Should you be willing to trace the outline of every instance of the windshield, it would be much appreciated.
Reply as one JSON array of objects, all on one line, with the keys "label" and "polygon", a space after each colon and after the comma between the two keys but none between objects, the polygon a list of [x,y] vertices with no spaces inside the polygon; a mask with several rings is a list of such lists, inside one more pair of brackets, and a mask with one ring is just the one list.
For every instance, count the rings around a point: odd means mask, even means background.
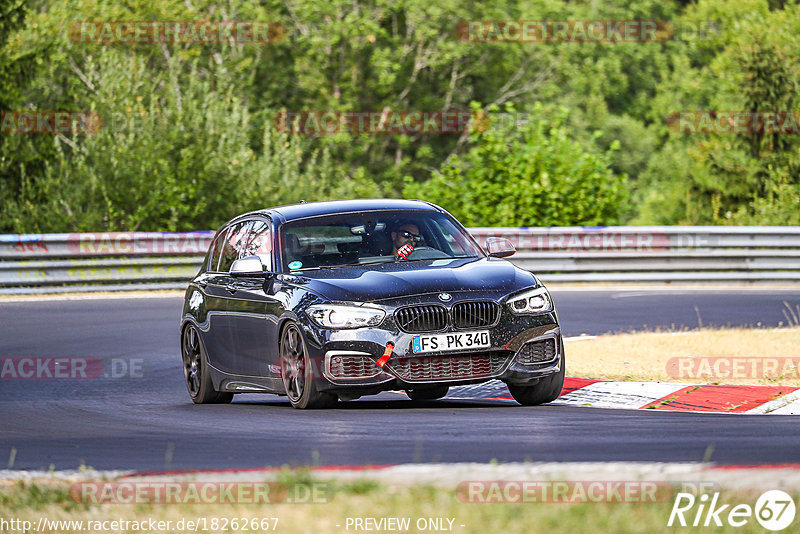
[{"label": "windshield", "polygon": [[308,218],[288,222],[282,225],[280,231],[281,261],[284,270],[295,271],[309,269],[390,262],[453,258],[484,257],[484,253],[461,227],[445,214],[427,211],[360,212]]}]

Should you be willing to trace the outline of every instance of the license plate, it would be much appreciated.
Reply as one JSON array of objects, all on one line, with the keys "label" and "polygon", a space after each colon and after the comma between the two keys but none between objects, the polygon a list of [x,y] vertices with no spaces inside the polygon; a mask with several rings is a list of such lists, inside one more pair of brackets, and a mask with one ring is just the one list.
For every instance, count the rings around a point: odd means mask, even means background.
[{"label": "license plate", "polygon": [[444,351],[451,351],[464,349],[485,348],[490,347],[489,331],[479,331],[477,332],[461,332],[442,334],[422,335],[414,336],[412,340],[412,349],[413,353],[422,353]]}]

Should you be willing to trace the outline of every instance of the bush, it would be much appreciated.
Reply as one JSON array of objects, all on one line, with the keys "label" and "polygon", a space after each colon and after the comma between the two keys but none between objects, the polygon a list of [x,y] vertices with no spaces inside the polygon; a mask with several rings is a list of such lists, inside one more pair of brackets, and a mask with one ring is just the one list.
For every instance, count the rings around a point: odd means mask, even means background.
[{"label": "bush", "polygon": [[176,231],[213,228],[241,212],[278,204],[356,196],[378,196],[378,187],[356,168],[353,179],[334,163],[325,149],[309,149],[302,138],[280,133],[273,127],[269,110],[255,120],[237,95],[223,68],[200,75],[194,65],[187,69],[197,75],[192,83],[175,84],[185,66],[171,64],[166,72],[137,84],[124,82],[131,60],[116,50],[103,50],[83,66],[96,87],[92,105],[104,119],[104,125],[96,134],[54,138],[56,157],[46,160],[43,175],[24,182],[20,196],[7,199],[0,226],[22,232],[123,231],[151,230]]},{"label": "bush", "polygon": [[[490,127],[484,131],[474,131],[472,138],[474,145],[466,154],[447,163],[426,182],[416,183],[407,178],[403,195],[428,200],[441,205],[450,211],[463,223],[470,226],[519,226],[606,225],[617,223],[625,196],[624,175],[616,175],[610,168],[611,154],[618,146],[615,142],[605,153],[595,147],[587,151],[570,138],[564,125],[565,110],[551,123],[541,117],[542,109],[538,104],[531,115],[536,118],[519,127]],[[498,108],[489,108],[489,116],[496,115]],[[514,114],[513,107],[507,107],[506,112]]]}]

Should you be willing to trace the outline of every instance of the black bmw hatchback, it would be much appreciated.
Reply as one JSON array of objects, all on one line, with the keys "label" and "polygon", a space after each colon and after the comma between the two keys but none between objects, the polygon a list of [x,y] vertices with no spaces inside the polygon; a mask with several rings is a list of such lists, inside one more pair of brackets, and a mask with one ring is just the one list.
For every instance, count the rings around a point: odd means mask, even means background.
[{"label": "black bmw hatchback", "polygon": [[496,379],[506,382],[513,397],[524,406],[554,401],[561,392],[565,374],[563,345],[556,310],[548,292],[535,276],[503,259],[516,251],[507,239],[488,238],[485,252],[460,223],[440,207],[421,201],[379,199],[306,203],[251,212],[231,220],[216,233],[201,269],[186,291],[181,323],[182,357],[187,388],[194,403],[229,403],[235,393],[267,393],[286,395],[294,408],[322,407],[386,390],[404,390],[412,400],[428,400],[444,397],[451,386],[478,383]]}]

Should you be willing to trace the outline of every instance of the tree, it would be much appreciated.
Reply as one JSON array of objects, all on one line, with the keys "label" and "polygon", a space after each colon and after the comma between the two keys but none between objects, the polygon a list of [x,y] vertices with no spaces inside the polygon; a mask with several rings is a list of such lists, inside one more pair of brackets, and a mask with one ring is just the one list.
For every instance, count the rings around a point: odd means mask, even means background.
[{"label": "tree", "polygon": [[[530,115],[532,119],[518,129],[513,125],[493,127],[491,118],[496,124],[500,118],[497,106],[489,107],[490,126],[482,131],[478,129],[473,134],[473,146],[462,156],[457,156],[437,171],[429,181],[419,184],[408,179],[403,195],[435,202],[449,210],[466,225],[483,226],[609,225],[617,223],[625,194],[624,184],[625,176],[615,174],[609,169],[611,154],[616,145],[607,151],[585,149],[570,137],[564,125],[566,110],[552,122],[542,118],[542,106],[535,106]],[[506,113],[515,114],[513,106],[506,106]]]}]

